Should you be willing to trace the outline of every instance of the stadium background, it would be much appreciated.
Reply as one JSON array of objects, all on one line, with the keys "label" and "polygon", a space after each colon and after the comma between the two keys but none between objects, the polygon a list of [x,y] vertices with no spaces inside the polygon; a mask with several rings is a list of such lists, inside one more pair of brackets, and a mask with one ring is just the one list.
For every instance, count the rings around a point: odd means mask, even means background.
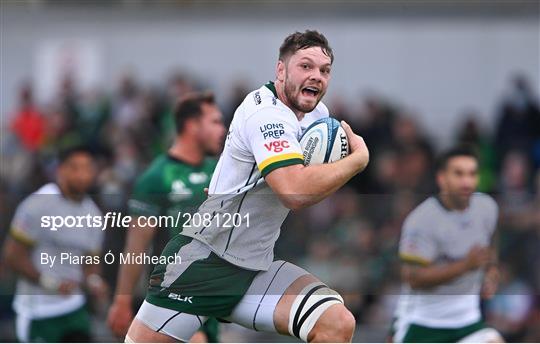
[{"label": "stadium background", "polygon": [[[36,1],[1,1],[1,96],[0,241],[5,237],[14,210],[20,200],[52,177],[55,153],[60,147],[83,141],[101,152],[100,171],[94,195],[103,210],[124,210],[133,181],[154,156],[167,147],[173,130],[169,111],[173,98],[192,89],[209,89],[215,92],[227,121],[246,93],[273,78],[278,48],[286,34],[313,27],[326,35],[336,54],[331,84],[325,100],[334,116],[345,119],[365,138],[373,156],[368,170],[335,195],[319,205],[289,216],[278,244],[276,253],[306,268],[343,293],[358,321],[356,341],[384,341],[399,290],[396,253],[401,221],[416,204],[433,192],[433,163],[436,153],[459,141],[477,145],[481,155],[481,190],[492,193],[501,207],[501,254],[503,277],[498,296],[483,306],[488,320],[511,341],[540,341],[540,217],[539,6],[537,1],[425,1],[251,2],[143,1],[66,2]],[[0,264],[0,341],[15,341],[11,305],[14,277]],[[223,335],[226,341],[283,341],[289,338],[250,333],[228,324]],[[105,312],[97,309],[94,317],[96,341],[114,341],[104,324]],[[123,246],[123,231],[108,231],[105,249],[119,250]],[[112,286],[115,282],[115,267],[106,267],[106,275]],[[24,97],[28,102],[25,110],[21,105]],[[24,110],[33,116],[23,117]]]}]

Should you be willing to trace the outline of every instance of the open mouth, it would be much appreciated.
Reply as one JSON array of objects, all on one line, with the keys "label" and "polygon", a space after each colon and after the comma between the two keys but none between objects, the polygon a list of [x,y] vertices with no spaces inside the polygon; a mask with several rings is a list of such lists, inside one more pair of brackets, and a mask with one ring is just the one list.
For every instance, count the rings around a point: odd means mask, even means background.
[{"label": "open mouth", "polygon": [[310,86],[302,89],[302,94],[305,96],[317,97],[320,92],[321,91],[317,88],[312,86]]}]

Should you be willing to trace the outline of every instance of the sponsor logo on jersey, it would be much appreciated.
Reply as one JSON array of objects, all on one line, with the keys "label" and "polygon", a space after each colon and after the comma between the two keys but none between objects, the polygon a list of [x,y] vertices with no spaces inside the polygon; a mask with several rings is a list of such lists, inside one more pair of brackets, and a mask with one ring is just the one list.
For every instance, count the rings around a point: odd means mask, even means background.
[{"label": "sponsor logo on jersey", "polygon": [[208,178],[207,174],[203,172],[193,172],[195,173],[191,173],[188,177],[189,181],[193,184],[200,184],[206,182]]},{"label": "sponsor logo on jersey", "polygon": [[192,191],[185,185],[183,181],[179,180],[174,180],[171,186],[172,191],[169,194],[169,199],[174,202],[176,202],[188,199],[192,196]]},{"label": "sponsor logo on jersey", "polygon": [[285,149],[290,147],[289,142],[286,140],[277,140],[279,141],[274,141],[263,144],[268,151],[272,151],[276,153],[282,152]]},{"label": "sponsor logo on jersey", "polygon": [[260,127],[260,131],[263,135],[264,140],[265,139],[279,139],[285,132],[283,123],[268,123],[261,126]]},{"label": "sponsor logo on jersey", "polygon": [[187,302],[191,304],[193,303],[192,298],[194,297],[190,296],[184,296],[174,293],[169,293],[168,298],[179,301],[183,302]]},{"label": "sponsor logo on jersey", "polygon": [[258,91],[254,93],[254,100],[256,105],[257,105],[261,104],[262,100],[260,94],[260,92]]},{"label": "sponsor logo on jersey", "polygon": [[272,97],[272,103],[273,105],[277,105],[277,101],[276,97]]}]

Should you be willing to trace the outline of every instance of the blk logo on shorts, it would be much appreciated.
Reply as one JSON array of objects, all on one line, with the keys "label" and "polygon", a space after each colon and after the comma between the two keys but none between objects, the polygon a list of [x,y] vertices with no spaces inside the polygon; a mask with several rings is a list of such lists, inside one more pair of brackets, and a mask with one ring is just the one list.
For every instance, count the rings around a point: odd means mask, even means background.
[{"label": "blk logo on shorts", "polygon": [[193,303],[192,300],[192,296],[182,296],[178,294],[174,293],[170,293],[168,296],[170,299],[179,301],[183,302],[187,302],[191,304]]}]

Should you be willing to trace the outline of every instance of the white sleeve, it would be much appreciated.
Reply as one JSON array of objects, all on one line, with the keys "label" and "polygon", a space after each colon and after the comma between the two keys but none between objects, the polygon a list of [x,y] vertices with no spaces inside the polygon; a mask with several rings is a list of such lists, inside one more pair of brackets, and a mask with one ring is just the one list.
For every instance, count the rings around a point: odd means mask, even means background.
[{"label": "white sleeve", "polygon": [[[38,241],[43,231],[48,230],[47,223],[43,222],[39,214],[39,203],[40,201],[44,202],[46,196],[40,196],[32,195],[22,202],[18,207],[12,220],[10,230],[10,235],[16,240],[28,245],[33,245]],[[43,229],[41,225],[45,226]]]},{"label": "white sleeve", "polygon": [[402,233],[399,245],[399,256],[402,261],[415,263],[424,265],[428,265],[435,260],[437,253],[437,244],[434,235],[433,229],[428,228],[423,224],[410,218],[405,221],[403,226]]},{"label": "white sleeve", "polygon": [[298,121],[289,114],[276,108],[268,107],[260,110],[250,116],[244,124],[243,134],[248,148],[254,156],[259,169],[263,178],[275,169],[296,164],[303,164],[303,157],[300,145],[297,138],[300,128]]}]

